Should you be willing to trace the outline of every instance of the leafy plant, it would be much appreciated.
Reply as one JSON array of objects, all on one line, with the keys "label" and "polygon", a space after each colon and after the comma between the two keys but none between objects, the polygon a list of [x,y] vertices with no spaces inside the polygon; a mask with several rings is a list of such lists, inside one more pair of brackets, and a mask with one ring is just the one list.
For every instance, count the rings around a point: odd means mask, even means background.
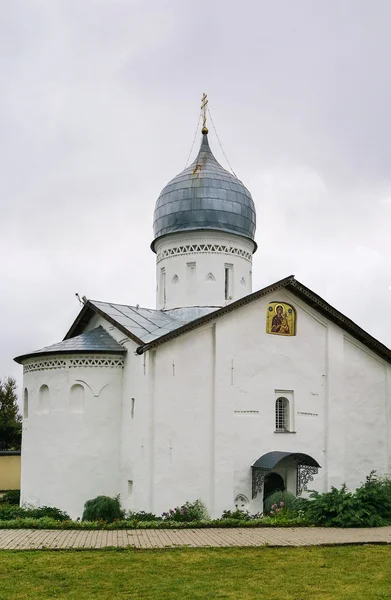
[{"label": "leafy plant", "polygon": [[127,520],[135,522],[148,522],[161,521],[163,517],[159,517],[152,513],[145,512],[143,511],[135,512],[129,511],[127,515]]},{"label": "leafy plant", "polygon": [[384,525],[391,522],[391,481],[386,478],[379,478],[373,470],[367,477],[365,482],[354,492],[349,492],[345,484],[339,489],[333,487],[330,492],[325,493],[313,492],[309,495],[311,499],[307,506],[306,514],[308,519],[316,525],[344,527],[372,527]]},{"label": "leafy plant", "polygon": [[86,501],[84,508],[82,519],[84,521],[91,521],[102,520],[108,522],[112,522],[118,519],[123,519],[124,515],[124,512],[121,507],[120,501],[120,497],[119,495],[113,498],[106,496],[99,496],[93,499]]},{"label": "leafy plant", "polygon": [[20,503],[20,490],[8,490],[4,492],[4,493],[0,498],[0,503],[5,503],[13,505],[19,505]]},{"label": "leafy plant", "polygon": [[265,499],[264,506],[264,512],[269,515],[272,511],[276,514],[280,512],[297,512],[299,502],[295,495],[289,492],[285,491],[276,491]]},{"label": "leafy plant", "polygon": [[163,520],[169,521],[182,522],[201,521],[205,520],[209,520],[209,516],[205,505],[201,500],[197,499],[194,503],[188,502],[183,505],[175,508],[163,513],[162,516]]},{"label": "leafy plant", "polygon": [[235,511],[227,510],[223,511],[221,518],[222,520],[227,519],[231,519],[243,521],[248,521],[252,519],[252,517],[249,512],[250,511],[245,511],[237,508]]},{"label": "leafy plant", "polygon": [[45,506],[37,508],[29,507],[21,507],[9,504],[0,504],[0,521],[16,519],[33,518],[33,519],[48,518],[58,521],[65,521],[70,519],[69,514],[54,507],[49,507]]}]

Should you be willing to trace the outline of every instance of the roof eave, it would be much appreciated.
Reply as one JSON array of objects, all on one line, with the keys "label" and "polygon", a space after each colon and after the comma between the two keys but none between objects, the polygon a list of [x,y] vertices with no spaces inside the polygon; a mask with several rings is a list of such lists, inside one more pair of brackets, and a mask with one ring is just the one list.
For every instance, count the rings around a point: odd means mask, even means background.
[{"label": "roof eave", "polygon": [[127,353],[127,350],[125,348],[122,350],[109,350],[99,349],[93,350],[89,349],[71,350],[60,350],[44,351],[34,352],[16,357],[13,360],[19,364],[23,364],[27,360],[31,358],[46,356],[61,355],[66,355],[83,354],[83,355],[87,354],[118,355],[122,355]]},{"label": "roof eave", "polygon": [[353,321],[344,315],[303,284],[294,279],[287,287],[292,293],[304,301],[310,306],[315,308],[321,314],[337,325],[342,329],[354,337],[363,344],[386,360],[391,363],[391,351],[390,349],[368,333]]},{"label": "roof eave", "polygon": [[364,330],[350,319],[341,313],[316,294],[295,279],[294,275],[292,275],[240,299],[222,308],[218,309],[150,342],[139,346],[136,351],[139,355],[183,334],[188,332],[238,308],[254,301],[274,291],[285,288],[314,308],[321,314],[345,331],[387,362],[391,364],[391,350]]},{"label": "roof eave", "polygon": [[172,235],[190,232],[199,231],[214,231],[218,233],[222,232],[241,237],[253,243],[253,248],[252,255],[258,250],[258,246],[254,239],[249,236],[240,233],[229,229],[212,227],[190,227],[188,228],[182,229],[165,233],[154,238],[150,245],[151,250],[156,254],[155,246],[156,242],[164,238]]}]

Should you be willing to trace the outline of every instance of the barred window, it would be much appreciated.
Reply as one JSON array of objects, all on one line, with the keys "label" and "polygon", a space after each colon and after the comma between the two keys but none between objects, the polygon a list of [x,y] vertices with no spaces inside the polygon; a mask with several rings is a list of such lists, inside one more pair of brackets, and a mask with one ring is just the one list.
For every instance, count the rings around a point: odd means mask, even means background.
[{"label": "barred window", "polygon": [[287,398],[283,397],[279,397],[276,401],[275,407],[276,423],[276,431],[289,431],[289,402]]}]

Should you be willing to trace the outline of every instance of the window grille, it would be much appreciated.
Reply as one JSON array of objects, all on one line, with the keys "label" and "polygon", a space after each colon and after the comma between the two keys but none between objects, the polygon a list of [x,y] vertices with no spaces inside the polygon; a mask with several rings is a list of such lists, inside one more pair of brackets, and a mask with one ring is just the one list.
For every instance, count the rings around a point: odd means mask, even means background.
[{"label": "window grille", "polygon": [[286,397],[279,397],[276,401],[275,409],[276,417],[276,431],[289,431],[289,403]]}]

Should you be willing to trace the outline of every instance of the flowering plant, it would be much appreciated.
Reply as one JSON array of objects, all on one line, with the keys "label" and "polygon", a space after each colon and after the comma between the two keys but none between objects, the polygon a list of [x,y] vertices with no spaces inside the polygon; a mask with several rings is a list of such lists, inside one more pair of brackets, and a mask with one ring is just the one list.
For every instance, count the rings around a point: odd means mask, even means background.
[{"label": "flowering plant", "polygon": [[271,515],[280,513],[280,512],[284,511],[285,503],[282,501],[281,500],[279,504],[273,504],[271,507],[270,513]]},{"label": "flowering plant", "polygon": [[174,508],[162,513],[162,518],[167,521],[184,522],[191,522],[195,521],[208,520],[209,516],[206,508],[202,501],[199,499],[192,503],[188,501],[183,505],[179,507]]}]

